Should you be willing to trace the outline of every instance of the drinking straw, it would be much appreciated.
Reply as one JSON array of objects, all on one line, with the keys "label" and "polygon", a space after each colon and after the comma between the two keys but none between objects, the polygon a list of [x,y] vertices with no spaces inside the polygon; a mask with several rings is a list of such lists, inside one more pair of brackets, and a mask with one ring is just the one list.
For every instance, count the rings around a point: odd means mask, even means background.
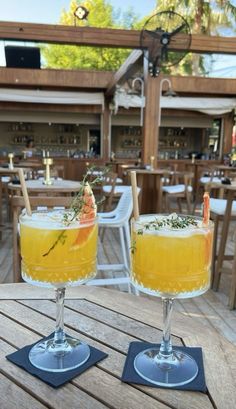
[{"label": "drinking straw", "polygon": [[210,197],[208,192],[205,192],[203,196],[203,221],[204,225],[208,225],[209,224],[210,214]]},{"label": "drinking straw", "polygon": [[24,177],[23,169],[19,168],[18,170],[19,178],[22,190],[27,215],[31,216],[32,214],[29,198],[28,194]]},{"label": "drinking straw", "polygon": [[136,171],[132,171],[130,172],[131,176],[132,193],[133,199],[133,209],[134,219],[137,220],[139,219],[139,210],[138,199],[137,184],[136,175]]}]

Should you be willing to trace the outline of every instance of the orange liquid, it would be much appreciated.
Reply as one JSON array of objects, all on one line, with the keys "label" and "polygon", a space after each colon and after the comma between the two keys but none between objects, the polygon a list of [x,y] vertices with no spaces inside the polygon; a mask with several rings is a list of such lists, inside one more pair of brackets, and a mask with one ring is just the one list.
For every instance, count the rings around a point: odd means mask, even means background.
[{"label": "orange liquid", "polygon": [[132,261],[132,271],[131,278],[135,284],[150,292],[155,292],[158,294],[170,294],[176,297],[187,297],[197,295],[205,291],[209,288],[212,241],[212,230],[206,231],[197,231],[188,235],[184,234],[179,231],[174,233],[162,234],[162,232],[154,233],[144,231],[142,235],[132,231],[132,237],[133,249],[131,257]]},{"label": "orange liquid", "polygon": [[[36,281],[46,285],[50,284],[54,285],[59,284],[73,285],[77,282],[83,282],[95,276],[96,272],[97,239],[98,229],[97,224],[76,226],[75,228],[67,228],[64,226],[58,229],[50,229],[50,225],[45,228],[45,222],[43,227],[40,227],[40,221],[37,226],[33,226],[28,223],[21,224],[20,234],[21,240],[22,270],[23,278],[27,281],[32,282]],[[51,251],[49,251],[56,242],[58,242]],[[60,236],[60,240],[57,241]]]}]

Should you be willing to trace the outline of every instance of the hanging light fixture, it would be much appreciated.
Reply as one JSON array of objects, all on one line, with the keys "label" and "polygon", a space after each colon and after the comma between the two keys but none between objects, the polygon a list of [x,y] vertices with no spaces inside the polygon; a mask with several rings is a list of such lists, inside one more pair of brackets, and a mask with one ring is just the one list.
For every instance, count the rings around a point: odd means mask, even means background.
[{"label": "hanging light fixture", "polygon": [[133,79],[132,84],[132,89],[135,90],[135,84],[138,82],[140,84],[141,92],[141,99],[140,116],[140,125],[142,128],[143,124],[143,111],[145,102],[144,101],[144,82],[142,78],[138,77],[137,77]]},{"label": "hanging light fixture", "polygon": [[167,78],[162,78],[160,82],[159,100],[159,109],[158,122],[158,126],[162,125],[161,124],[161,100],[163,84],[167,81],[168,87],[167,91],[163,94],[166,97],[173,97],[177,96],[177,93],[173,90],[171,80]]}]

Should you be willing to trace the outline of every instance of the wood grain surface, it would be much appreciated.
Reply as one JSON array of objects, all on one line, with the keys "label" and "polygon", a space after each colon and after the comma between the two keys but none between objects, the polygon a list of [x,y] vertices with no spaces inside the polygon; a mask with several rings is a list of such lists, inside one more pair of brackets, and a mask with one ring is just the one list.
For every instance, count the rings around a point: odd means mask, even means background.
[{"label": "wood grain surface", "polygon": [[206,380],[208,390],[207,394],[148,387],[138,385],[122,383],[120,379],[130,342],[137,340],[155,342],[160,342],[162,334],[162,311],[157,301],[131,295],[114,290],[85,286],[66,289],[65,322],[66,332],[107,353],[108,357],[62,387],[55,390],[43,382],[6,360],[5,355],[36,341],[54,331],[54,320],[55,312],[54,291],[22,283],[0,285],[0,326],[1,330],[0,345],[0,409],[23,408],[81,408],[98,409],[103,408],[126,409],[152,408],[158,409],[170,408],[177,409],[234,409],[236,398],[235,365],[236,361],[236,347],[218,334],[213,332],[199,321],[179,313],[175,311],[173,319],[173,341],[174,345],[201,346],[203,350]]}]

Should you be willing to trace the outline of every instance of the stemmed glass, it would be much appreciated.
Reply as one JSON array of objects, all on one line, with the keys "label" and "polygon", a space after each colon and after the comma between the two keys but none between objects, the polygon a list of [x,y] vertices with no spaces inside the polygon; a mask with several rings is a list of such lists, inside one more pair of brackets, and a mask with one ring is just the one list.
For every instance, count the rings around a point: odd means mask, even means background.
[{"label": "stemmed glass", "polygon": [[24,280],[32,284],[45,287],[51,287],[55,288],[56,301],[56,327],[53,337],[45,341],[41,341],[31,348],[29,355],[29,359],[32,365],[42,370],[53,372],[62,372],[76,368],[83,364],[89,359],[90,353],[90,349],[88,345],[75,338],[67,336],[64,331],[64,306],[65,288],[68,286],[75,286],[83,283],[93,278],[96,274],[97,237],[98,231],[97,218],[81,222],[74,220],[70,223],[65,223],[69,216],[69,211],[63,210],[50,210],[46,211],[39,211],[33,212],[31,216],[24,213],[20,216],[20,229],[22,264],[22,276]]},{"label": "stemmed glass", "polygon": [[213,223],[209,221],[206,225],[200,218],[196,217],[172,214],[168,216],[164,215],[142,215],[136,220],[132,220],[131,279],[137,289],[151,295],[162,297],[163,303],[163,315],[164,321],[163,336],[160,348],[151,347],[139,353],[134,359],[134,367],[139,376],[153,384],[168,387],[184,385],[192,381],[198,375],[198,366],[195,360],[188,354],[172,347],[170,326],[174,298],[184,298],[193,297],[203,294],[210,287],[210,270],[212,249]]}]

